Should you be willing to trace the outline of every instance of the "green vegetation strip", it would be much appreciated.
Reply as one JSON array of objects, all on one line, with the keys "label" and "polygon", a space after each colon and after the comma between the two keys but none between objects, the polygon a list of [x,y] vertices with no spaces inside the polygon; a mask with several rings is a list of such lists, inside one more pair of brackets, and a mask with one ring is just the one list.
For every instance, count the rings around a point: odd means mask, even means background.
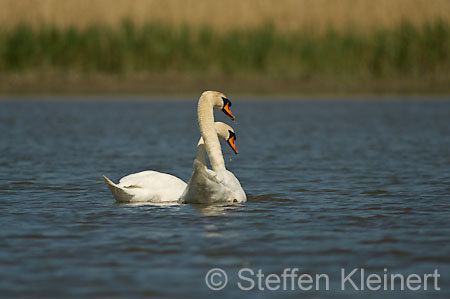
[{"label": "green vegetation strip", "polygon": [[26,25],[20,25],[11,30],[0,29],[0,72],[4,74],[44,70],[69,71],[88,73],[122,74],[131,72],[168,73],[189,73],[219,75],[234,77],[247,76],[262,76],[305,79],[336,78],[340,80],[390,78],[450,77],[450,25],[443,21],[436,21],[420,28],[404,23],[392,30],[381,29],[364,33],[350,29],[340,33],[330,28],[324,35],[305,32],[280,33],[271,24],[254,29],[228,31],[219,33],[206,28],[194,30],[186,26],[174,28],[157,24],[135,25],[129,21],[124,21],[120,26],[114,27],[91,26],[84,29],[67,28],[63,29],[45,26],[35,29]]}]

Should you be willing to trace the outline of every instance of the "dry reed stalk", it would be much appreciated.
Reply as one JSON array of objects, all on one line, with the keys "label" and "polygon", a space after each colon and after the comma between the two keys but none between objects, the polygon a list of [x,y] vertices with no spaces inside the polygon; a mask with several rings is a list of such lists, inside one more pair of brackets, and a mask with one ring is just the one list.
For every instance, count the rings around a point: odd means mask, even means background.
[{"label": "dry reed stalk", "polygon": [[238,28],[255,27],[268,22],[273,23],[278,30],[285,31],[312,29],[319,31],[323,31],[331,26],[338,31],[353,27],[363,30],[368,30],[376,28],[391,28],[404,20],[414,25],[420,26],[424,23],[440,19],[450,21],[450,1],[446,0],[298,0],[232,0],[222,1],[200,0],[66,0],[0,0],[0,26],[9,28],[21,23],[28,23],[34,26],[44,23],[62,27],[72,26],[81,27],[98,24],[116,25],[125,18],[129,18],[138,25],[147,22],[160,22],[165,25],[178,26],[185,24],[195,27],[208,26],[221,31]]}]

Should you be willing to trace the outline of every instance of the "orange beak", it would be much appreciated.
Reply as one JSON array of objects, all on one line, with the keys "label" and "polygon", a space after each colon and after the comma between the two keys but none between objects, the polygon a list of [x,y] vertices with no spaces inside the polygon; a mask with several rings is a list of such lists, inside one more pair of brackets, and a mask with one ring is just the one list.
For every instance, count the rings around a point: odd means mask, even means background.
[{"label": "orange beak", "polygon": [[230,109],[230,104],[228,103],[226,103],[224,107],[223,106],[222,110],[227,116],[231,118],[231,120],[234,120],[235,118]]},{"label": "orange beak", "polygon": [[235,153],[236,154],[238,154],[238,151],[235,144],[235,137],[233,136],[231,137],[227,140],[228,143]]}]

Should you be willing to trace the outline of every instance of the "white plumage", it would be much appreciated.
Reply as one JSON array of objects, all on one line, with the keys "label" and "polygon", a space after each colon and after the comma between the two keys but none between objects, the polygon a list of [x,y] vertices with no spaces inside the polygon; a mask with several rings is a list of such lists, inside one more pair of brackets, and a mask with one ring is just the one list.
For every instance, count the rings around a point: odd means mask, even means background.
[{"label": "white plumage", "polygon": [[[198,145],[197,153],[207,151],[213,171],[208,169],[205,162],[201,160],[201,156],[196,158],[194,162],[194,170],[187,186],[180,199],[180,203],[241,203],[247,200],[245,193],[237,178],[230,171],[226,170],[218,136],[221,132],[213,127],[214,122],[213,107],[220,106],[225,96],[219,92],[208,91],[203,93],[199,100],[198,107],[198,117],[199,125],[202,137]],[[204,139],[204,144],[201,143]]]},{"label": "white plumage", "polygon": [[119,184],[116,184],[105,176],[103,176],[106,183],[111,191],[117,202],[127,203],[136,202],[153,202],[157,203],[166,202],[176,202],[186,187],[186,183],[174,176],[169,174],[152,171],[142,171],[142,172],[131,174],[120,179]]},{"label": "white plumage", "polygon": [[[117,185],[106,176],[102,176],[117,202],[125,203],[146,202],[160,203],[171,202],[192,203],[246,202],[246,195],[238,180],[230,171],[226,170],[218,137],[226,140],[237,153],[234,143],[235,137],[234,130],[229,126],[220,122],[214,123],[213,109],[224,109],[233,117],[227,106],[229,102],[224,95],[218,92],[209,91],[203,93],[199,100],[198,116],[200,129],[202,136],[198,144],[193,173],[188,184],[172,175],[155,171],[144,171],[124,176]],[[206,154],[207,152],[214,170],[209,170],[206,165]]]}]

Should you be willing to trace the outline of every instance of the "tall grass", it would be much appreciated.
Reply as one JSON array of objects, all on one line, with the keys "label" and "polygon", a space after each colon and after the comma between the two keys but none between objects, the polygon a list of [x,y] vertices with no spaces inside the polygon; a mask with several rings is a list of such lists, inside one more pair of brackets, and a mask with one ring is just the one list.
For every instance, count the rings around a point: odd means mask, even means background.
[{"label": "tall grass", "polygon": [[69,27],[84,28],[96,24],[116,26],[125,18],[132,19],[134,23],[140,25],[150,22],[176,27],[186,24],[193,28],[209,27],[216,31],[226,31],[234,29],[256,28],[270,21],[278,31],[301,31],[308,27],[320,31],[331,27],[338,31],[345,30],[349,27],[357,28],[361,30],[371,30],[377,28],[391,29],[404,20],[415,26],[421,26],[425,23],[439,18],[450,22],[450,1],[444,0],[305,0],[152,0],[0,0],[0,27],[12,28],[24,22],[36,27],[44,23],[58,28]]},{"label": "tall grass", "polygon": [[378,29],[366,34],[356,30],[336,31],[330,29],[321,35],[305,32],[278,32],[271,23],[252,29],[237,29],[224,32],[217,32],[207,27],[194,29],[187,25],[176,28],[156,23],[137,25],[128,20],[115,27],[98,25],[92,25],[85,28],[57,28],[49,25],[38,28],[27,25],[19,25],[11,29],[0,31],[0,73],[20,73],[26,71],[67,71],[85,73],[127,74],[131,72],[218,75],[234,77],[257,77],[296,78],[304,80],[316,80],[333,78],[337,80],[364,80],[372,78],[415,78],[439,76],[450,78],[450,27],[447,22],[437,21],[418,27],[405,22],[392,29]]}]

